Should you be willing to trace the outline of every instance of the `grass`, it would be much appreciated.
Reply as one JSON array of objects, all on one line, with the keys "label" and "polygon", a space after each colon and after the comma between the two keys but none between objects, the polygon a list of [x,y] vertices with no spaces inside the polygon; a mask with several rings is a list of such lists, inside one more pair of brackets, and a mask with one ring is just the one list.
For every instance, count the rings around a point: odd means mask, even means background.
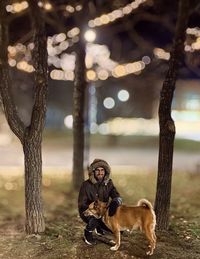
[{"label": "grass", "polygon": [[[121,248],[116,252],[110,251],[106,238],[97,239],[98,243],[95,247],[89,247],[83,242],[82,237],[84,224],[78,216],[77,209],[77,193],[71,191],[71,176],[65,172],[50,172],[52,173],[45,172],[43,179],[43,195],[45,211],[46,225],[46,230],[44,234],[27,236],[23,233],[24,215],[24,184],[22,176],[9,174],[7,171],[0,175],[0,233],[0,258],[6,259],[17,258],[27,259],[28,258],[50,259],[65,258],[74,259],[93,258],[97,259],[101,258],[148,258],[145,254],[147,246],[146,240],[142,233],[135,231],[131,234],[123,233]],[[199,185],[200,179],[200,175],[181,172],[174,174],[173,179],[170,224],[169,232],[157,232],[158,241],[155,253],[151,258],[161,259],[168,258],[183,259],[200,258],[200,200],[199,202],[200,192]],[[114,171],[112,179],[123,197],[124,203],[135,204],[137,200],[143,197],[147,198],[153,202],[155,196],[156,176],[154,173],[142,173],[137,174],[134,172],[127,173]]]}]

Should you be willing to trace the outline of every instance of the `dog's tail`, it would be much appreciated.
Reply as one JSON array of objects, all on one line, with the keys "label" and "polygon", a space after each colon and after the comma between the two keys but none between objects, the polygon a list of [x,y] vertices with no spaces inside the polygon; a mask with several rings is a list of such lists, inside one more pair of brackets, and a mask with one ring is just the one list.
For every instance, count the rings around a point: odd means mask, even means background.
[{"label": "dog's tail", "polygon": [[151,202],[146,199],[140,199],[137,204],[137,206],[143,206],[150,210],[153,218],[153,228],[155,228],[156,222],[156,216],[152,205]]},{"label": "dog's tail", "polygon": [[151,202],[146,199],[140,199],[137,204],[137,206],[143,206],[151,210],[153,210],[153,206],[152,206]]}]

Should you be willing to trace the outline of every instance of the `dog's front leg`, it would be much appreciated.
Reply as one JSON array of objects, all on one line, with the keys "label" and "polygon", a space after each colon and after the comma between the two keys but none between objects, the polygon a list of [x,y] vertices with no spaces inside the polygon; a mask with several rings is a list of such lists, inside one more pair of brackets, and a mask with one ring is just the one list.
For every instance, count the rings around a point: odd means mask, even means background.
[{"label": "dog's front leg", "polygon": [[114,242],[115,240],[115,246],[112,246],[110,249],[114,251],[118,250],[118,249],[120,245],[120,231],[118,230],[117,230],[113,231],[113,233],[115,238]]}]

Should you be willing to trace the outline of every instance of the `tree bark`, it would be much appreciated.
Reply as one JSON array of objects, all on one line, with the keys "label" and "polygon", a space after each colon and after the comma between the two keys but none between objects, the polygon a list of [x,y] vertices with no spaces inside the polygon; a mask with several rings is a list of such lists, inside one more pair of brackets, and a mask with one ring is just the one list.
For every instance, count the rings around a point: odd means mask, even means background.
[{"label": "tree bark", "polygon": [[159,144],[158,174],[157,179],[157,187],[155,203],[155,209],[157,220],[157,229],[164,230],[168,229],[169,223],[169,213],[170,209],[171,189],[172,173],[173,155],[174,144],[175,130],[175,125],[173,120],[171,116],[171,106],[179,67],[184,55],[184,50],[185,32],[186,32],[189,15],[189,0],[179,0],[179,9],[178,16],[175,33],[175,37],[169,63],[169,68],[166,75],[161,92],[160,98],[159,113],[159,123],[160,127]]},{"label": "tree bark", "polygon": [[42,177],[42,167],[41,146],[41,142],[36,139],[32,139],[31,141],[28,136],[25,138],[23,148],[25,160],[25,202],[26,214],[25,229],[27,234],[34,233],[39,233],[45,231],[45,224],[43,214],[42,197],[41,193]]},{"label": "tree bark", "polygon": [[80,38],[77,48],[76,57],[75,78],[73,98],[73,188],[78,191],[84,178],[84,146],[85,142],[84,137],[84,126],[85,104],[85,95],[87,83],[86,84],[85,73],[86,70],[85,65],[85,45],[82,41]]},{"label": "tree bark", "polygon": [[44,126],[46,110],[47,96],[47,41],[45,33],[45,26],[37,0],[30,0],[29,3],[30,10],[30,14],[32,19],[32,26],[35,31],[34,42],[33,63],[35,70],[35,100],[33,108],[31,122],[30,126],[26,130],[24,136],[23,149],[24,153],[25,165],[25,199],[26,219],[25,226],[27,234],[34,233],[39,233],[45,231],[45,224],[43,214],[42,197],[41,193],[42,183],[42,158],[41,154],[42,146],[42,134]]}]

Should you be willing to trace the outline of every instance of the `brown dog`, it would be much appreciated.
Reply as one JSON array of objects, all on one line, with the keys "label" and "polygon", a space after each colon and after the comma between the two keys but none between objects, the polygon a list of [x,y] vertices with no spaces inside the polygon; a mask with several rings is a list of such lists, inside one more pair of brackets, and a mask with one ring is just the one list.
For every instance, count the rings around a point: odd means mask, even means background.
[{"label": "brown dog", "polygon": [[128,206],[122,205],[118,207],[116,212],[114,216],[110,217],[108,213],[108,204],[98,200],[90,204],[88,209],[84,213],[85,216],[93,216],[97,218],[102,218],[102,220],[109,229],[113,232],[115,239],[116,240],[112,241],[116,244],[110,248],[115,251],[119,248],[120,244],[120,231],[126,230],[131,231],[139,228],[140,230],[144,232],[146,236],[150,243],[150,249],[147,253],[148,255],[152,255],[156,245],[156,237],[155,233],[156,217],[152,205],[147,199],[142,199],[138,201],[137,206]]}]

